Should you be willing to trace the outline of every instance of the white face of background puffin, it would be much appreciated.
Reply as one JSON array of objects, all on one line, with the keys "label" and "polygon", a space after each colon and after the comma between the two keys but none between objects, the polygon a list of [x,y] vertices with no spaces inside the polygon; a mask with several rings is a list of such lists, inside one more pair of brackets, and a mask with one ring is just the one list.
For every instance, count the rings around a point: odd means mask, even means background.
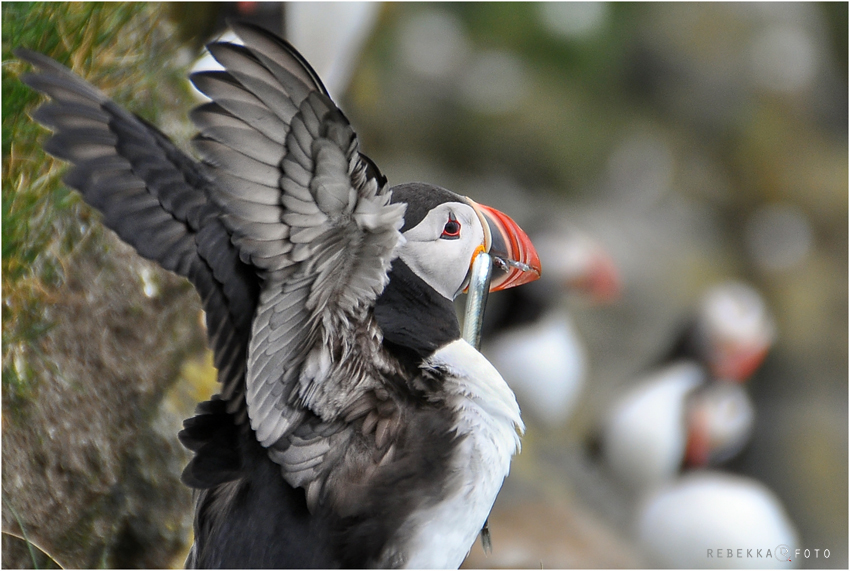
[{"label": "white face of background puffin", "polygon": [[415,274],[446,298],[453,300],[465,286],[472,258],[476,250],[484,244],[484,232],[479,219],[473,208],[466,204],[458,202],[446,202],[437,206],[428,213],[419,224],[403,233],[406,241],[399,251],[399,256]]}]

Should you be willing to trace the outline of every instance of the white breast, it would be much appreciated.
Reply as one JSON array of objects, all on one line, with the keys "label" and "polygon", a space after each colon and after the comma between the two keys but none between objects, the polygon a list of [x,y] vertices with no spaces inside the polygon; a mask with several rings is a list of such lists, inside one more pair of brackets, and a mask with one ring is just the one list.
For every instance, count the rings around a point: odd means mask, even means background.
[{"label": "white breast", "polygon": [[800,557],[794,557],[795,549],[800,545],[798,533],[777,496],[760,482],[736,475],[708,471],[691,473],[651,493],[640,505],[635,530],[640,543],[660,566],[674,568],[792,568],[800,566]]},{"label": "white breast", "polygon": [[552,426],[561,425],[568,419],[579,401],[587,372],[587,358],[585,349],[567,312],[561,309],[549,313],[545,318],[528,326],[517,327],[499,336],[482,349],[517,394],[526,415],[530,414]]},{"label": "white breast", "polygon": [[608,465],[622,482],[637,490],[647,489],[674,477],[681,464],[686,444],[685,409],[685,396],[703,382],[704,374],[698,366],[688,361],[671,365],[652,377],[641,381],[621,398],[612,410],[603,430],[603,454]]},{"label": "white breast", "polygon": [[493,366],[466,341],[458,340],[440,349],[425,363],[424,367],[439,372],[445,379],[444,389],[449,395],[448,404],[458,415],[458,433],[465,436],[452,460],[453,480],[448,487],[457,491],[437,504],[413,514],[403,526],[402,534],[409,530],[410,538],[406,545],[403,565],[407,568],[457,568],[464,560],[488,516],[503,482],[509,471],[511,457],[520,450],[519,434],[524,428],[514,394]]}]

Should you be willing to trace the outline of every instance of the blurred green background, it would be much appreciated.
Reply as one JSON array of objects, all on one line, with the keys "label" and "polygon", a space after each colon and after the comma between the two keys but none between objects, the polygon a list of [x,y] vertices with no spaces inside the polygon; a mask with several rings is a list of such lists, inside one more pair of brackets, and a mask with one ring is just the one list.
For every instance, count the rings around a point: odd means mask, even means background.
[{"label": "blurred green background", "polygon": [[[729,469],[761,480],[778,494],[800,533],[802,546],[830,550],[830,559],[801,561],[804,567],[847,567],[848,522],[848,261],[847,3],[488,3],[404,3],[379,5],[347,90],[337,101],[358,131],[362,148],[394,183],[425,179],[507,212],[530,232],[543,223],[563,220],[593,235],[612,254],[623,276],[624,296],[611,307],[594,307],[576,300],[569,305],[590,357],[590,376],[579,412],[556,431],[529,424],[524,446],[494,511],[517,525],[500,533],[567,546],[539,558],[548,567],[628,567],[640,564],[640,547],[630,544],[616,510],[596,504],[597,491],[570,471],[586,434],[619,391],[665,347],[679,322],[708,286],[731,277],[745,280],[760,289],[776,316],[779,342],[749,386],[758,413],[753,441]],[[39,98],[17,80],[24,69],[10,51],[24,45],[67,63],[121,104],[163,128],[183,146],[193,132],[185,114],[196,102],[185,79],[205,36],[214,32],[222,7],[210,4],[3,3],[3,229],[3,567],[51,565],[48,555],[66,567],[153,567],[181,565],[191,530],[190,493],[176,481],[187,459],[174,436],[196,401],[213,391],[196,296],[188,285],[148,264],[98,225],[94,213],[59,182],[62,167],[39,151],[46,134],[25,116]],[[495,530],[495,552],[488,560],[475,547],[470,565],[539,566],[536,559],[501,559]]]}]

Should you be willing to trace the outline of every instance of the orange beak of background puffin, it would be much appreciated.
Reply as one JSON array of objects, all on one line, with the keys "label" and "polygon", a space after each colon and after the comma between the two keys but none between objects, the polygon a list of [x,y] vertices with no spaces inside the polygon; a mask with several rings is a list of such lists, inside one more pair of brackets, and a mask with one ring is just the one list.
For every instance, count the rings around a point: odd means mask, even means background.
[{"label": "orange beak of background puffin", "polygon": [[541,272],[541,265],[538,255],[527,234],[507,215],[495,209],[468,200],[483,223],[485,234],[484,250],[493,257],[493,270],[489,291],[497,291],[524,284],[539,279]]}]

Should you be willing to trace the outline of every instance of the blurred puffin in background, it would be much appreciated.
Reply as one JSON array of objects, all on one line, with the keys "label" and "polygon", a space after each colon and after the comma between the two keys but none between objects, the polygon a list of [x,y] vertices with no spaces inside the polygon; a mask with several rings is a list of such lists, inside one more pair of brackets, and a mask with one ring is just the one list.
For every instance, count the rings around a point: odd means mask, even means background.
[{"label": "blurred puffin in background", "polygon": [[54,131],[44,149],[73,165],[64,180],[103,214],[103,222],[145,257],[192,281],[202,300],[222,393],[199,405],[196,416],[186,421],[179,438],[194,454],[182,477],[196,491],[194,544],[186,564],[191,567],[398,567],[443,568],[460,566],[484,524],[510,466],[524,428],[514,394],[494,367],[461,336],[453,300],[467,286],[471,264],[481,251],[497,260],[490,290],[507,289],[539,278],[541,263],[529,239],[508,216],[445,189],[419,182],[390,187],[376,165],[359,151],[357,136],[313,69],[291,45],[258,26],[233,23],[243,45],[217,41],[207,47],[225,70],[194,73],[193,84],[210,99],[190,114],[199,132],[193,141],[201,162],[182,152],[155,127],[111,102],[105,95],[50,58],[21,48],[15,53],[38,70],[23,81],[51,98],[32,117]]},{"label": "blurred puffin in background", "polygon": [[494,364],[514,390],[525,415],[549,428],[561,426],[569,419],[581,396],[588,372],[587,352],[570,315],[568,306],[569,298],[579,297],[594,304],[608,304],[618,299],[621,291],[621,280],[613,260],[600,244],[580,230],[571,226],[534,233],[533,240],[541,259],[545,261],[546,273],[540,280],[523,288],[513,289],[492,297],[485,316],[482,334],[482,351]]},{"label": "blurred puffin in background", "polygon": [[729,459],[741,450],[749,438],[754,420],[754,408],[742,385],[763,361],[775,338],[773,319],[761,296],[751,286],[738,282],[726,282],[711,288],[706,292],[695,315],[678,338],[672,350],[646,375],[641,378],[614,403],[603,422],[599,436],[602,460],[621,482],[634,491],[643,491],[673,478],[683,466],[697,467],[715,464]]},{"label": "blurred puffin in background", "polygon": [[[750,478],[704,469],[719,465],[738,454],[749,441],[756,411],[743,385],[763,361],[775,338],[774,321],[762,297],[751,286],[738,282],[727,282],[707,290],[696,314],[657,369],[642,379],[612,407],[602,430],[601,445],[604,462],[620,482],[637,497],[632,530],[637,541],[655,565],[673,568],[774,568],[778,565],[795,565],[791,558],[798,534],[780,501],[766,486]],[[778,556],[729,558],[725,548],[732,548],[736,556],[738,547],[773,550],[783,545],[789,548]],[[707,549],[725,549],[709,558]]]}]

